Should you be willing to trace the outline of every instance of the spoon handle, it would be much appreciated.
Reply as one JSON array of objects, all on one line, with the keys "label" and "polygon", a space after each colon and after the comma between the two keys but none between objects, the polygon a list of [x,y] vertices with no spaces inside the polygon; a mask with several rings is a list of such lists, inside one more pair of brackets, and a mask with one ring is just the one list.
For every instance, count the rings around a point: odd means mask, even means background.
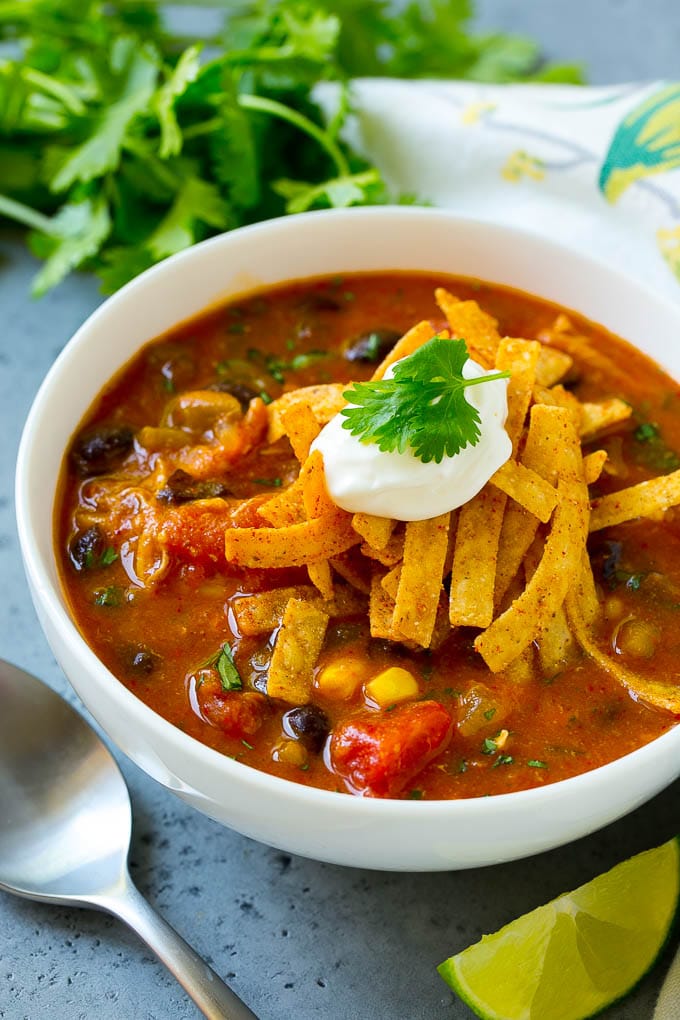
[{"label": "spoon handle", "polygon": [[128,875],[127,880],[113,895],[101,898],[100,904],[131,927],[164,964],[192,999],[208,1020],[259,1020],[256,1016],[216,973],[150,905],[138,890]]}]

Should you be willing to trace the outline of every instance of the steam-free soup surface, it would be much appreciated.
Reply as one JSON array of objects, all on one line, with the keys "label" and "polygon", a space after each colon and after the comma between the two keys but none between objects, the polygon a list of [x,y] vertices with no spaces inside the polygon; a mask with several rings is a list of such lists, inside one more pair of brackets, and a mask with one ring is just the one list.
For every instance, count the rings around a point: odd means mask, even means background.
[{"label": "steam-free soup surface", "polygon": [[[673,715],[639,703],[610,675],[581,653],[572,654],[547,676],[536,661],[529,679],[491,673],[474,648],[475,629],[458,627],[438,649],[418,651],[370,635],[364,594],[336,570],[333,581],[350,608],[330,620],[317,662],[311,700],[299,705],[267,696],[268,669],[280,622],[269,633],[240,634],[235,609],[240,598],[272,589],[311,587],[305,567],[271,570],[237,568],[224,561],[224,532],[235,524],[258,526],[257,507],[293,483],[300,468],[287,437],[268,444],[260,420],[270,402],[286,391],[310,384],[368,379],[387,349],[418,320],[431,320],[434,332],[445,324],[432,294],[442,284],[462,299],[472,298],[498,319],[500,335],[549,339],[561,310],[532,297],[482,283],[421,275],[382,274],[343,277],[293,284],[246,298],[198,317],[146,346],[97,399],[74,439],[63,470],[56,538],[65,589],[77,624],[93,649],[124,685],[155,711],[194,738],[243,763],[299,783],[344,792],[419,799],[476,797],[535,787],[591,770],[654,739],[677,723]],[[637,520],[594,534],[589,545],[602,611],[599,645],[604,651],[647,676],[674,676],[680,653],[680,529],[675,509],[654,520]],[[607,466],[592,492],[600,494],[679,467],[680,429],[677,385],[657,367],[622,341],[569,313],[572,334],[586,338],[589,357],[576,359],[564,385],[582,401],[621,397],[634,407],[629,420],[597,436],[587,448],[607,450]],[[338,766],[329,748],[340,730],[351,740],[383,740],[385,776],[363,788]],[[413,693],[379,706],[365,692],[371,680],[393,666],[398,685],[410,674]],[[226,457],[216,441],[213,401],[223,399],[223,443],[241,442],[243,455]]]}]

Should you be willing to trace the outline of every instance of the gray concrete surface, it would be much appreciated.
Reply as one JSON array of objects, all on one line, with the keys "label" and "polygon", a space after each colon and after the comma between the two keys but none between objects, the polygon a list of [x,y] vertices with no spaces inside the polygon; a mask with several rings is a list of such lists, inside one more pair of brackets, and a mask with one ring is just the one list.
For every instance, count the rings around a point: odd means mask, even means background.
[{"label": "gray concrete surface", "polygon": [[[463,1020],[472,1013],[452,997],[435,972],[437,962],[517,915],[586,880],[625,857],[680,832],[679,783],[629,817],[584,840],[528,861],[475,871],[429,875],[373,873],[324,865],[288,856],[238,836],[187,808],[125,760],[120,760],[132,792],[135,820],[131,869],[143,893],[233,985],[263,1020]],[[37,905],[0,894],[0,1017],[9,1020],[178,1020],[197,1015],[181,990],[138,941],[117,922],[99,914]],[[0,655],[34,672],[75,702],[41,634],[26,590],[15,532],[12,497],[14,460],[22,423],[41,378],[71,333],[100,300],[93,280],[75,276],[38,304],[27,296],[35,266],[13,232],[0,233],[0,573]],[[479,0],[479,24],[534,34],[553,58],[583,60],[596,83],[677,74],[678,0],[513,0]],[[635,994],[603,1015],[608,1020],[648,1020],[663,973],[663,963],[644,981]]]}]

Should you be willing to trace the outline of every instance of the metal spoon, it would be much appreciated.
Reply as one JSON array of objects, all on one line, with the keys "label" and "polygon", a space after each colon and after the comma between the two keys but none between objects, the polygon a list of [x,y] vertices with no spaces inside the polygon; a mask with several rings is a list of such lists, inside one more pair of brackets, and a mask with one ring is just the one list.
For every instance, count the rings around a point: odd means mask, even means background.
[{"label": "metal spoon", "polygon": [[71,706],[38,679],[0,659],[0,889],[39,901],[102,909],[126,922],[166,965],[206,1017],[216,1020],[254,1020],[258,1019],[166,921],[156,914],[134,885],[127,867],[132,821],[129,794],[116,762],[95,732]]}]

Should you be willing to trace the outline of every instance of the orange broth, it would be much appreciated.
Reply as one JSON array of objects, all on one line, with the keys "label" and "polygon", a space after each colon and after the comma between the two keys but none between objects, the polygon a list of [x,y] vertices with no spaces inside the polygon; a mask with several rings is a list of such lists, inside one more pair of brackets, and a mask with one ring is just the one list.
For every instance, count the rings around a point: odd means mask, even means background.
[{"label": "orange broth", "polygon": [[[155,711],[194,738],[255,768],[307,785],[346,792],[346,785],[331,769],[323,746],[303,754],[298,762],[276,760],[283,739],[282,718],[291,705],[272,701],[252,734],[228,734],[201,708],[200,670],[228,640],[246,692],[264,692],[272,638],[239,635],[230,603],[239,594],[308,581],[303,568],[280,571],[243,571],[218,560],[223,527],[205,524],[203,538],[212,551],[207,558],[173,547],[169,570],[158,584],[145,589],[132,583],[126,569],[132,525],[124,500],[110,511],[104,537],[91,556],[77,545],[92,518],[97,484],[66,458],[61,482],[55,531],[63,585],[75,619],[85,639],[121,682]],[[430,319],[434,330],[444,324],[432,292],[443,285],[462,299],[472,298],[499,320],[500,335],[534,338],[550,328],[560,310],[545,301],[493,285],[426,274],[364,274],[285,285],[210,311],[146,346],[97,398],[79,432],[101,423],[139,428],[158,425],[168,401],[176,394],[235,379],[271,399],[288,390],[314,383],[368,378],[375,366],[348,361],[344,353],[357,336],[384,328],[401,334],[420,319]],[[406,668],[418,679],[419,698],[440,702],[458,722],[469,718],[471,704],[485,707],[473,726],[456,724],[449,746],[397,792],[399,796],[420,799],[477,797],[535,787],[594,769],[654,739],[677,723],[674,717],[636,702],[616,681],[583,655],[552,677],[538,674],[522,685],[489,671],[473,648],[474,630],[460,628],[436,651],[415,652],[370,637],[365,614],[330,622],[318,667],[340,655],[371,677],[392,664]],[[659,634],[652,660],[631,665],[659,676],[671,671],[680,654],[680,520],[673,509],[658,521],[642,520],[606,530],[592,537],[591,559],[606,611],[601,646],[627,659],[616,643],[622,620],[643,621]],[[680,466],[673,451],[680,448],[679,390],[677,384],[645,356],[603,330],[569,313],[576,328],[610,361],[611,371],[577,362],[570,388],[583,401],[618,395],[633,405],[634,417],[589,446],[607,449],[618,476],[604,475],[594,490],[598,495]],[[260,446],[221,478],[231,492],[225,501],[275,493],[295,479],[298,464],[285,438],[273,448]],[[359,688],[348,702],[314,697],[332,730],[348,717],[376,716]],[[103,475],[112,478],[135,458],[134,449]],[[493,745],[501,727],[510,734],[502,750]],[[186,514],[200,514],[200,501],[186,504]]]}]

